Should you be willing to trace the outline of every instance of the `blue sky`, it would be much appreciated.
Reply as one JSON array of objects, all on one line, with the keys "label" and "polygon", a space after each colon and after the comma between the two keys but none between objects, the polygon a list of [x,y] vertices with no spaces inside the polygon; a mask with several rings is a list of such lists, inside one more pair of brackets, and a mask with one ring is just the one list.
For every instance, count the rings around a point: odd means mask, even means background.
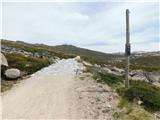
[{"label": "blue sky", "polygon": [[20,40],[32,43],[42,43],[50,45],[70,44],[85,48],[104,52],[108,53],[117,52],[124,52],[125,36],[125,9],[130,9],[130,23],[132,51],[156,51],[160,49],[159,24],[160,19],[158,11],[159,11],[159,2],[21,2],[6,2],[10,0],[6,0],[3,4],[1,3],[2,8],[1,15],[2,19],[2,23],[1,38],[13,40]]}]

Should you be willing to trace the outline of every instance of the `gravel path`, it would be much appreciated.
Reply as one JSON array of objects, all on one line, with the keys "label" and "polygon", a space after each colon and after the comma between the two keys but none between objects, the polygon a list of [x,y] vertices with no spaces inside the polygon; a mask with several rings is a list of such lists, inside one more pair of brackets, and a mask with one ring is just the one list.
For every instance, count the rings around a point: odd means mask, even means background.
[{"label": "gravel path", "polygon": [[42,120],[51,119],[91,119],[106,119],[111,120],[113,111],[116,107],[116,101],[115,99],[116,95],[107,87],[96,83],[84,74],[83,77],[86,79],[80,80],[78,76],[75,75],[75,71],[82,68],[79,67],[83,65],[81,65],[73,59],[69,59],[65,60],[62,60],[57,63],[50,66],[41,70],[34,74],[29,78],[23,81],[16,85],[9,91],[2,93],[2,115],[3,119],[44,119]]}]

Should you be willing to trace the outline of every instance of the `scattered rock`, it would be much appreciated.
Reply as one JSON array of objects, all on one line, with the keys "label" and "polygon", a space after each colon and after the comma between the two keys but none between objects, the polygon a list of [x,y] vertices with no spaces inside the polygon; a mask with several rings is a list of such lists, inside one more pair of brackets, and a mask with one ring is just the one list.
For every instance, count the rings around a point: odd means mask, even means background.
[{"label": "scattered rock", "polygon": [[80,56],[78,56],[74,58],[77,62],[81,62],[82,61]]},{"label": "scattered rock", "polygon": [[103,113],[105,113],[109,112],[109,109],[106,109],[102,110]]},{"label": "scattered rock", "polygon": [[116,67],[106,66],[102,68],[104,69],[102,70],[104,70],[108,73],[113,74],[118,76],[122,76],[124,74],[124,70]]},{"label": "scattered rock", "polygon": [[49,59],[49,63],[51,64],[56,62],[56,60],[52,57],[50,58]]},{"label": "scattered rock", "polygon": [[144,102],[140,100],[139,100],[137,101],[138,105],[140,105]]},{"label": "scattered rock", "polygon": [[94,64],[94,66],[100,68],[101,66],[97,64]]},{"label": "scattered rock", "polygon": [[157,118],[157,120],[160,119],[160,113],[154,113],[155,118]]},{"label": "scattered rock", "polygon": [[109,104],[106,105],[107,108],[111,108],[112,106]]},{"label": "scattered rock", "polygon": [[92,66],[92,64],[88,62],[84,61],[83,60],[83,65],[88,66]]},{"label": "scattered rock", "polygon": [[90,87],[92,86],[85,88],[85,91],[83,92],[100,92],[100,93],[104,92],[108,92],[108,90],[102,87],[94,86]]},{"label": "scattered rock", "polygon": [[20,73],[21,75],[20,70],[13,68],[10,69],[6,70],[5,72],[5,76],[10,79],[15,79],[19,77],[20,77]]},{"label": "scattered rock", "polygon": [[26,64],[25,67],[30,67],[30,64]]},{"label": "scattered rock", "polygon": [[57,62],[61,59],[59,57],[55,56],[54,59],[55,57],[55,62]]},{"label": "scattered rock", "polygon": [[160,87],[160,83],[158,82],[153,82],[152,84],[158,87]]},{"label": "scattered rock", "polygon": [[109,73],[113,72],[107,67],[103,67],[103,71],[104,70],[108,73]]},{"label": "scattered rock", "polygon": [[115,66],[110,70],[118,73],[124,73],[124,70],[116,67]]}]

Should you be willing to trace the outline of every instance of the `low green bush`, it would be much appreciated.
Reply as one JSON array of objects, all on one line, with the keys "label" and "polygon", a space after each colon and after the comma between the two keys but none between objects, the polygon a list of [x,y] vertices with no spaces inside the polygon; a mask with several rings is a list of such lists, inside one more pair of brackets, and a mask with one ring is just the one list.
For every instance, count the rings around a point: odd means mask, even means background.
[{"label": "low green bush", "polygon": [[135,82],[133,83],[132,81],[132,85],[126,90],[125,89],[124,97],[125,97],[129,100],[139,99],[143,101],[143,105],[147,108],[154,110],[160,110],[160,88],[154,86],[148,83],[142,82]]},{"label": "low green bush", "polygon": [[113,86],[122,82],[122,80],[120,76],[112,75],[114,74],[105,73],[105,74],[100,72],[99,74],[101,78],[101,80],[109,85],[109,86]]},{"label": "low green bush", "polygon": [[120,96],[124,97],[124,99],[128,99],[130,101],[136,100],[140,100],[143,101],[142,105],[144,105],[146,109],[151,110],[160,110],[160,88],[154,86],[148,83],[140,81],[131,81],[131,84],[129,88],[122,87],[118,89],[117,90],[117,91]]},{"label": "low green bush", "polygon": [[13,53],[11,54],[7,54],[6,57],[8,61],[9,65],[9,67],[21,69],[19,70],[26,72],[27,74],[31,74],[39,70],[44,67],[48,66],[49,65],[49,61],[48,59],[44,59],[31,57],[26,57],[20,54],[17,54]]}]

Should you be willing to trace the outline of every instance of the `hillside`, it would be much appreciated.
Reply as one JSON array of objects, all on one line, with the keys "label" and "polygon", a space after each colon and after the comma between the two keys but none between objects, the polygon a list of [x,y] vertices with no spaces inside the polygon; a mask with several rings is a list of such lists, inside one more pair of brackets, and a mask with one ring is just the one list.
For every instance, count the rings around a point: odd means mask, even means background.
[{"label": "hillside", "polygon": [[[128,120],[132,119],[135,120],[152,120],[155,116],[155,120],[160,118],[159,114],[160,104],[160,98],[159,94],[160,88],[160,57],[159,52],[139,52],[131,54],[131,61],[129,77],[130,79],[130,88],[125,88],[124,84],[125,74],[125,58],[123,54],[116,53],[114,54],[108,54],[99,52],[76,47],[76,46],[69,45],[49,46],[41,44],[31,44],[19,41],[2,40],[1,42],[2,52],[8,60],[9,68],[16,68],[20,70],[22,74],[20,78],[9,80],[11,79],[2,78],[1,83],[1,91],[4,92],[13,87],[9,92],[12,93],[10,98],[18,99],[24,103],[20,105],[16,102],[15,106],[19,106],[17,113],[18,116],[22,115],[28,117],[32,114],[32,112],[28,112],[28,114],[23,114],[23,110],[25,103],[32,104],[32,102],[37,101],[34,103],[43,103],[41,107],[43,108],[45,105],[50,103],[50,99],[57,102],[60,100],[56,99],[59,97],[64,99],[72,97],[74,99],[67,99],[67,101],[61,101],[65,104],[57,104],[57,108],[65,109],[66,115],[71,114],[63,106],[73,101],[75,105],[70,109],[74,109],[79,106],[82,114],[86,118],[110,118]],[[44,112],[46,113],[44,115],[48,116],[48,111],[51,111],[57,114],[64,115],[61,111],[54,111],[53,107],[47,106],[46,112],[44,109],[38,111],[34,110],[35,112],[33,116],[42,115],[38,112]],[[5,98],[6,103],[5,104],[5,116],[14,116],[13,112],[14,106],[11,110],[8,106],[12,106],[12,102],[9,104],[10,99]],[[26,94],[28,99],[20,97],[16,98],[21,94]],[[33,99],[32,96],[43,96],[42,99]],[[58,90],[59,95],[55,94],[57,97],[53,97],[51,94]],[[33,109],[29,107],[25,111],[32,111]],[[19,88],[13,85],[19,83]],[[38,110],[39,106],[35,104],[35,108]],[[40,92],[34,92],[35,88]],[[80,61],[75,59],[79,56]],[[87,112],[84,106],[88,107]],[[64,89],[69,92],[64,93]],[[63,74],[67,74],[64,78]],[[33,85],[32,90],[30,87]],[[71,112],[77,111],[76,109]],[[73,76],[70,78],[67,76]],[[72,95],[70,93],[78,95]],[[106,86],[109,90],[105,88]]]},{"label": "hillside", "polygon": [[[105,53],[94,51],[82,48],[79,48],[72,45],[65,45],[53,46],[49,46],[41,44],[31,44],[19,41],[16,41],[2,40],[1,45],[2,43],[2,49],[3,51],[3,46],[11,47],[20,49],[30,52],[41,52],[45,51],[49,52],[53,55],[55,55],[61,58],[70,57],[79,55],[83,58],[91,61],[92,62],[96,62],[101,61],[101,65],[103,63],[107,63],[107,60],[110,59],[117,57],[122,57],[122,55],[107,54]],[[98,58],[99,60],[96,59]]]},{"label": "hillside", "polygon": [[[6,51],[6,47],[9,47],[9,51],[14,51],[15,48],[19,50],[23,50],[32,54],[38,54],[38,56],[42,56],[51,57],[56,56],[60,58],[60,59],[65,58],[72,58],[79,55],[84,60],[89,62],[93,64],[98,64],[102,66],[107,65],[117,66],[117,67],[121,68],[125,68],[125,58],[123,53],[121,54],[116,54],[118,53],[112,54],[108,54],[91,50],[86,49],[77,47],[72,45],[65,45],[53,46],[49,46],[42,44],[31,44],[20,41],[17,41],[1,40],[2,50],[3,51],[1,52]],[[141,69],[147,71],[160,71],[160,52],[158,51],[156,52],[134,52],[131,56],[131,69]]]}]

